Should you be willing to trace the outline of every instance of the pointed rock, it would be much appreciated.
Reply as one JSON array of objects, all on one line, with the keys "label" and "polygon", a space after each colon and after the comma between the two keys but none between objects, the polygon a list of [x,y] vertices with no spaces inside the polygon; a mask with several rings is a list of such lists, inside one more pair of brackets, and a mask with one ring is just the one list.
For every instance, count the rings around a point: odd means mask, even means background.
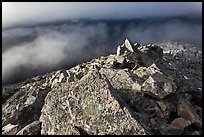
[{"label": "pointed rock", "polygon": [[125,46],[129,51],[134,52],[131,42],[127,39],[125,41]]},{"label": "pointed rock", "polygon": [[138,52],[136,45],[134,48],[132,43],[131,45],[131,42],[127,39],[126,39],[124,44],[122,44],[122,45],[117,47],[117,56],[122,55],[123,55],[123,54],[128,52],[129,53],[137,52],[138,54],[137,50]]}]

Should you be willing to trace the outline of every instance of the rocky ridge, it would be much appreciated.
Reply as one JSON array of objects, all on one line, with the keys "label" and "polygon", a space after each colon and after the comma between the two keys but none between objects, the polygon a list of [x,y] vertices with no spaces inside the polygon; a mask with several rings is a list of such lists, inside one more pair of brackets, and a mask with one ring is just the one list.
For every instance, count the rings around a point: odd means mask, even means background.
[{"label": "rocky ridge", "polygon": [[51,135],[56,134],[61,135],[97,135],[118,134],[128,135],[141,134],[139,135],[152,134],[161,135],[172,134],[183,135],[188,134],[192,135],[197,134],[202,134],[202,51],[191,46],[174,43],[159,43],[144,45],[137,43],[133,45],[127,38],[124,43],[117,48],[116,54],[112,54],[108,56],[102,56],[89,62],[80,64],[68,70],[61,70],[46,74],[42,76],[38,76],[21,83],[5,87],[3,87],[2,118],[2,134],[6,134],[29,135],[34,134]]}]

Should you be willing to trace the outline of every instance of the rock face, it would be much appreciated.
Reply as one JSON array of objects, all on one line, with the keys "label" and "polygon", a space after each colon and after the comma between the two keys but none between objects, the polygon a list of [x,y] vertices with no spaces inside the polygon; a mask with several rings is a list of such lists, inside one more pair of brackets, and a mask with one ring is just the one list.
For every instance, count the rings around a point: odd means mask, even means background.
[{"label": "rock face", "polygon": [[168,135],[202,134],[202,66],[201,51],[190,46],[184,45],[176,47],[178,44],[167,46],[164,45],[170,43],[161,43],[145,45],[139,44],[132,44],[127,38],[124,43],[117,48],[117,53],[91,60],[90,62],[80,64],[68,70],[61,70],[32,78],[18,84],[6,86],[3,87],[2,118],[2,134],[25,135],[121,135],[143,135],[147,134]]},{"label": "rock face", "polygon": [[146,134],[144,128],[134,119],[134,115],[132,114],[131,110],[129,110],[127,105],[117,94],[106,79],[101,76],[97,69],[92,70],[94,71],[89,71],[87,75],[86,75],[78,81],[78,84],[74,83],[66,83],[57,85],[50,91],[45,100],[45,104],[42,110],[42,114],[40,120],[42,123],[42,128],[41,133],[50,135],[55,134],[72,134],[70,135],[79,134],[99,135],[112,134]]}]

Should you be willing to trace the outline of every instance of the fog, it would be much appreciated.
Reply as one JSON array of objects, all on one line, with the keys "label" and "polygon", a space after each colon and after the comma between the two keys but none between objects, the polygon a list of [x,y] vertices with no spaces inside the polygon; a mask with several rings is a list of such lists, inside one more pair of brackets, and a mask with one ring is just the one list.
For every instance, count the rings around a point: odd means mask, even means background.
[{"label": "fog", "polygon": [[[45,4],[34,3],[35,6],[30,6],[25,3],[18,4],[16,3],[3,3],[2,32],[2,83],[5,84],[18,82],[59,69],[68,69],[80,63],[88,61],[92,59],[103,55],[107,55],[111,53],[115,53],[117,46],[123,43],[126,38],[130,39],[133,43],[137,42],[145,44],[163,41],[175,41],[187,43],[200,47],[202,46],[202,23],[201,19],[200,7],[201,3],[183,3],[183,7],[181,7],[182,3],[177,4],[173,3],[164,4],[158,3],[151,3],[144,5],[144,3],[131,4],[129,3],[108,3],[92,3],[86,6],[82,6],[86,3],[57,3],[51,3],[47,8]],[[155,10],[156,6],[158,10],[153,15],[152,10]],[[197,16],[186,16],[191,13]],[[138,8],[145,13],[140,14]],[[174,6],[171,9],[168,5]],[[101,10],[102,8],[106,8],[106,10]],[[59,9],[59,13],[55,11]],[[164,10],[163,14],[160,10]],[[130,18],[141,17],[134,19]],[[18,11],[19,8],[23,9]]]}]

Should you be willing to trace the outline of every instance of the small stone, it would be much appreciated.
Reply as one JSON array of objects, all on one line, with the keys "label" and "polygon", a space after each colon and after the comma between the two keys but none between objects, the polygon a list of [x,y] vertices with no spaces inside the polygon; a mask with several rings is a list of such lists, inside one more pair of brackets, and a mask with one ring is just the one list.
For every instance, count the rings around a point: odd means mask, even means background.
[{"label": "small stone", "polygon": [[159,130],[161,135],[181,135],[182,131],[182,130],[178,128],[168,124],[164,124],[159,126]]},{"label": "small stone", "polygon": [[139,68],[133,71],[133,73],[137,75],[138,77],[143,79],[146,80],[150,75],[150,73],[148,72],[146,67],[139,67]]},{"label": "small stone", "polygon": [[141,86],[137,83],[133,83],[132,86],[132,90],[135,90],[140,91],[141,90]]},{"label": "small stone", "polygon": [[163,102],[157,101],[157,102],[163,112],[164,111],[166,110],[166,106]]},{"label": "small stone", "polygon": [[2,128],[2,135],[15,135],[16,134],[18,125],[13,125],[10,123],[8,124]]},{"label": "small stone", "polygon": [[191,123],[195,123],[198,127],[202,128],[202,121],[198,115],[195,110],[192,106],[188,100],[181,98],[180,97],[177,103],[177,111],[179,116],[186,119],[187,121],[188,119]]},{"label": "small stone", "polygon": [[155,118],[151,118],[151,120],[150,121],[152,126],[153,126],[157,125],[157,121],[156,123]]},{"label": "small stone", "polygon": [[29,96],[26,101],[25,104],[26,105],[30,105],[34,103],[36,99],[37,98],[33,96]]},{"label": "small stone", "polygon": [[158,117],[160,118],[157,118],[157,123],[161,125],[163,124],[167,124],[168,122],[166,119],[162,118]]},{"label": "small stone", "polygon": [[191,124],[191,122],[183,118],[177,118],[171,122],[171,126],[172,125],[180,129],[183,129]]},{"label": "small stone", "polygon": [[66,76],[65,78],[64,73],[61,73],[59,77],[59,80],[57,81],[62,82],[66,82]]},{"label": "small stone", "polygon": [[152,65],[147,68],[149,73],[152,75],[156,73],[156,72],[161,73],[160,70],[154,62]]},{"label": "small stone", "polygon": [[122,56],[117,56],[115,57],[117,61],[117,62],[122,64],[124,62],[125,58]]},{"label": "small stone", "polygon": [[117,49],[117,56],[121,55],[121,46],[118,46]]},{"label": "small stone", "polygon": [[35,135],[40,134],[41,122],[39,121],[35,121],[29,124],[19,131],[16,135]]},{"label": "small stone", "polygon": [[195,131],[191,134],[194,135],[199,135],[201,134],[197,131]]}]

